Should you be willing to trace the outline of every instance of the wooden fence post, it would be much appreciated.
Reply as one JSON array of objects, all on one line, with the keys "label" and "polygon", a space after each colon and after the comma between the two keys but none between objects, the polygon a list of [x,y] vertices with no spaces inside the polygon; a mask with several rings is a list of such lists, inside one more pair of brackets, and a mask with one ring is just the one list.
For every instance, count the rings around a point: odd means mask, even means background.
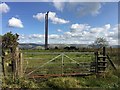
[{"label": "wooden fence post", "polygon": [[23,57],[22,53],[19,53],[20,67],[19,65],[20,69],[19,67],[19,71],[20,75],[19,73],[20,77],[23,77]]},{"label": "wooden fence post", "polygon": [[22,53],[19,52],[19,48],[17,46],[16,51],[16,70],[17,76],[21,78],[23,75],[23,65],[22,67],[23,63],[23,60]]},{"label": "wooden fence post", "polygon": [[63,65],[64,61],[64,54],[62,52],[62,76],[64,73],[63,69],[64,71],[63,67],[64,63]]},{"label": "wooden fence post", "polygon": [[16,47],[15,54],[15,61],[16,69],[15,67],[16,77],[20,76],[19,75],[19,49],[20,48]]},{"label": "wooden fence post", "polygon": [[13,80],[17,79],[16,78],[16,66],[15,57],[15,53],[12,47],[10,47],[10,49],[12,56],[12,72]]},{"label": "wooden fence post", "polygon": [[98,50],[95,54],[96,65],[95,68],[95,72],[98,73]]},{"label": "wooden fence post", "polygon": [[4,78],[6,77],[5,66],[4,56],[2,56],[2,70]]},{"label": "wooden fence post", "polygon": [[[106,49],[107,48],[103,47],[103,57],[106,56]],[[103,61],[107,60],[105,59],[107,58],[103,58]],[[105,66],[105,63],[103,63],[103,66]],[[105,70],[105,68],[102,69]]]}]

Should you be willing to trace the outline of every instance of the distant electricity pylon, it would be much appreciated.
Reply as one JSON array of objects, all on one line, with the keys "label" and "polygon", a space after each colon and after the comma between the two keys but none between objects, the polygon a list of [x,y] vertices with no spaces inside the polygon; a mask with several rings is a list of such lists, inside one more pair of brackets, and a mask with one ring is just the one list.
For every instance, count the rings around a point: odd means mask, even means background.
[{"label": "distant electricity pylon", "polygon": [[45,15],[45,50],[49,49],[48,48],[48,16],[49,10]]}]

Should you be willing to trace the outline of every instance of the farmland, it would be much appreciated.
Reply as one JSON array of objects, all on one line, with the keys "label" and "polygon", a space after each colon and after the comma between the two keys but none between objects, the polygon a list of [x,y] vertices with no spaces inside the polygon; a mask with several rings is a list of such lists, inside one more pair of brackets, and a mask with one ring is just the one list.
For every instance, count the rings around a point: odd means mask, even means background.
[{"label": "farmland", "polygon": [[[22,78],[18,78],[15,82],[13,79],[9,78],[8,77],[6,81],[3,80],[2,83],[3,81],[2,87],[5,88],[29,88],[50,88],[54,89],[61,88],[115,88],[115,89],[119,88],[120,84],[120,80],[119,78],[120,72],[120,68],[119,66],[120,62],[118,57],[119,51],[119,49],[115,48],[106,48],[106,55],[107,53],[114,64],[116,66],[117,70],[114,70],[108,59],[107,62],[107,67],[104,73],[98,74],[90,72],[91,61],[92,62],[96,61],[95,60],[95,58],[94,49],[90,48],[91,49],[85,48],[83,49],[76,50],[52,49],[47,50],[29,49],[23,49],[25,50],[20,49],[21,54],[22,52],[23,66],[23,74],[24,74]],[[102,54],[102,50],[99,50],[98,54]],[[85,73],[89,74],[87,76],[81,75],[80,74],[85,74]],[[74,74],[78,74],[79,72],[79,75],[77,75],[73,77],[72,75]],[[64,76],[64,75],[68,75],[69,76]],[[54,75],[55,77],[52,76]]]},{"label": "farmland", "polygon": [[[23,52],[24,63],[24,67],[25,75],[26,75],[33,70],[38,69],[31,74],[29,75],[50,74],[56,74],[81,72],[83,73],[87,71],[88,72],[90,62],[93,62],[95,59],[94,53],[90,52],[70,51],[64,52],[64,50],[60,51],[52,50],[21,50],[22,54]],[[105,72],[97,78],[95,74],[94,74],[90,76],[82,76],[70,77],[72,76],[64,77],[57,77],[55,78],[49,77],[45,79],[44,78],[32,79],[30,80],[32,81],[36,84],[35,85],[37,84],[36,88],[54,88],[52,89],[59,88],[118,88],[120,84],[119,76],[120,74],[120,69],[119,64],[120,64],[118,56],[118,49],[113,49],[112,51],[108,48],[107,47],[107,52],[109,55],[111,59],[117,68],[117,71],[114,70],[107,59],[108,65]],[[88,65],[86,69],[84,69],[83,63],[89,63],[85,65]],[[64,57],[66,56],[62,57],[62,55],[63,53],[69,57],[71,58]],[[63,57],[63,61],[64,65],[62,69],[62,59]],[[61,55],[60,57],[56,58],[54,58],[58,56]],[[48,63],[46,62],[50,61],[51,59],[52,61]],[[78,65],[77,63],[82,63]],[[55,60],[52,60],[53,58]],[[43,66],[43,67],[40,66],[44,65]],[[67,84],[66,82],[67,80]],[[75,61],[72,61],[73,60]],[[48,64],[45,64],[46,63]]]}]

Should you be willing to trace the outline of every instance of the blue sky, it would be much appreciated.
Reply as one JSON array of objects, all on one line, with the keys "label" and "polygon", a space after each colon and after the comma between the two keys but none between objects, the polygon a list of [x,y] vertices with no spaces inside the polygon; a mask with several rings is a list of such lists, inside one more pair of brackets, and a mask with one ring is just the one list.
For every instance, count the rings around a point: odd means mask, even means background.
[{"label": "blue sky", "polygon": [[38,43],[43,44],[44,42],[44,16],[47,11],[51,11],[49,13],[49,43],[64,44],[62,43],[69,44],[92,44],[97,37],[102,37],[106,38],[109,43],[112,44],[117,44],[118,40],[117,41],[118,29],[118,3],[116,2],[108,2],[104,3],[96,2],[87,2],[83,3],[79,2],[33,2],[7,2],[5,3],[1,3],[0,5],[0,9],[2,6],[2,10],[1,8],[0,11],[2,14],[2,34],[4,34],[7,32],[12,31],[13,33],[17,33],[20,35],[19,40],[20,43]]}]

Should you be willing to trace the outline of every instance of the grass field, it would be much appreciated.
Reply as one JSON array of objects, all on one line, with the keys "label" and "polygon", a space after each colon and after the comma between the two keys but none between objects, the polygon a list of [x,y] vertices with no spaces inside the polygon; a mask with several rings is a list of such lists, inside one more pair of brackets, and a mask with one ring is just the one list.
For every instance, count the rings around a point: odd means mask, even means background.
[{"label": "grass field", "polygon": [[100,76],[96,76],[95,74],[90,76],[86,76],[80,77],[82,76],[69,77],[71,76],[63,77],[55,77],[57,78],[50,77],[46,79],[42,78],[34,79],[29,79],[28,76],[26,78],[25,76],[30,72],[34,70],[37,70],[31,74],[29,75],[46,74],[59,74],[74,73],[78,72],[82,73],[89,72],[90,67],[90,63],[94,61],[95,59],[94,53],[90,52],[80,52],[76,51],[76,52],[61,51],[47,50],[48,51],[42,50],[21,50],[22,54],[23,52],[24,68],[25,72],[24,77],[24,78],[13,81],[10,79],[9,78],[5,84],[3,80],[3,89],[4,87],[25,88],[51,88],[57,90],[55,89],[62,88],[102,88],[102,90],[108,88],[115,88],[115,90],[120,90],[118,89],[120,86],[120,77],[119,79],[120,71],[120,65],[119,67],[120,62],[118,57],[118,53],[117,49],[115,49],[111,51],[109,50],[107,50],[107,55],[108,53],[110,57],[113,62],[117,68],[117,70],[114,70],[107,59],[108,63],[106,70],[106,72],[101,74]]},{"label": "grass field", "polygon": [[[27,71],[26,74],[32,70],[37,69],[35,68],[41,67],[32,74],[61,74],[62,72],[65,73],[71,73],[80,72],[85,73],[83,72],[89,71],[90,66],[87,64],[90,64],[91,61],[92,63],[95,59],[94,53],[90,52],[63,52],[62,50],[60,51],[46,50],[48,51],[42,50],[43,51],[37,50],[24,50],[22,51],[23,55],[25,61],[24,66],[27,67],[26,70]],[[39,79],[38,78],[36,82],[40,88],[76,88],[114,88],[119,87],[119,80],[120,82],[118,75],[119,77],[120,72],[119,71],[119,64],[118,51],[114,49],[112,52],[109,50],[107,50],[107,54],[108,54],[115,65],[117,67],[118,71],[115,71],[110,64],[108,60],[108,65],[105,73],[102,75],[104,77],[96,77],[95,75],[83,77],[64,77],[50,78],[46,80]],[[54,60],[46,64],[45,63],[51,60],[61,54],[62,53],[64,54],[62,58],[62,56],[62,55]],[[63,58],[63,68],[63,72],[62,69],[62,60]],[[64,55],[66,55],[70,58],[68,58]],[[45,65],[42,67],[40,66]],[[28,64],[25,63],[29,62],[28,63]],[[87,68],[84,67],[86,66]],[[67,80],[67,84],[66,82]],[[77,64],[78,63],[80,64]]]}]

